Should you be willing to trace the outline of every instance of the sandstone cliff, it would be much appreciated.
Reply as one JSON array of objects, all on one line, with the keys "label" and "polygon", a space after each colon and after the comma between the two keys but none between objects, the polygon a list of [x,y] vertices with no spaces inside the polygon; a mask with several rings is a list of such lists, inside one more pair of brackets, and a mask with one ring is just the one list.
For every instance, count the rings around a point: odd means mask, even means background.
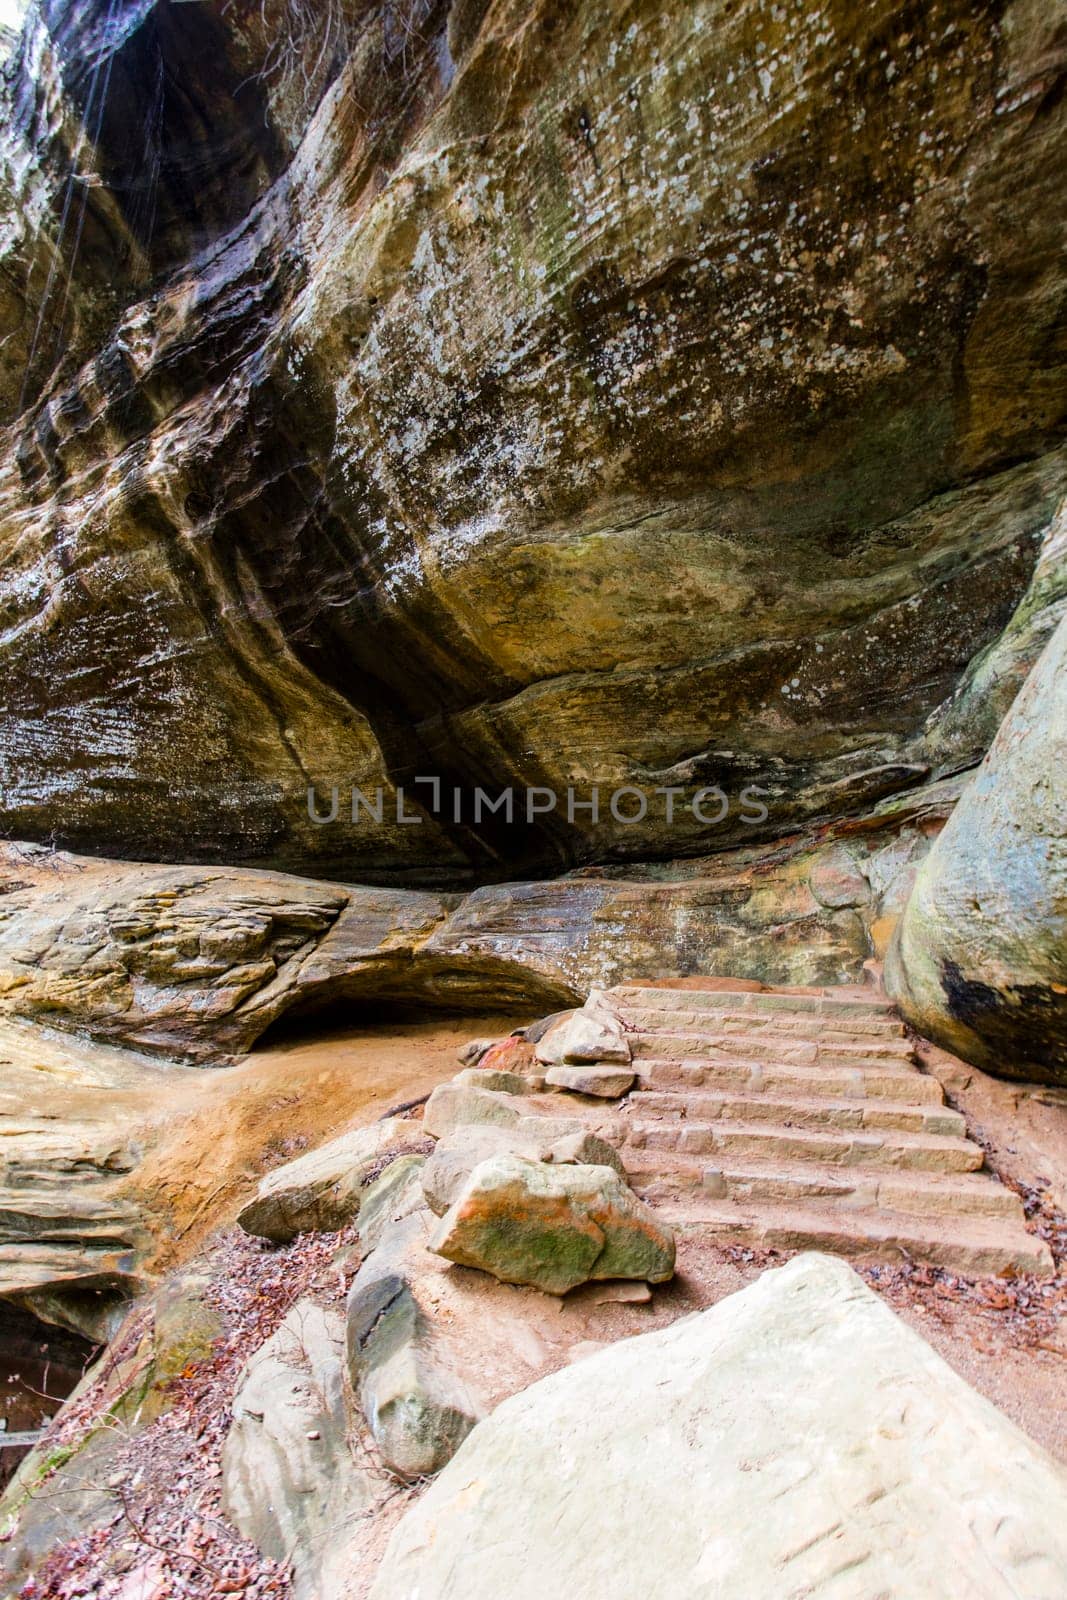
[{"label": "sandstone cliff", "polygon": [[[1063,603],[1063,568],[1047,561],[1063,491],[1063,40],[1053,13],[1033,3],[743,5],[403,0],[398,5],[42,0],[4,77],[0,541],[0,735],[3,823],[11,835],[143,859],[248,862],[350,878],[485,881],[597,859],[674,857],[780,834],[977,763]],[[453,819],[448,802],[415,826],[315,827],[306,814],[308,785],[395,789],[429,773],[468,793],[515,784],[682,790],[675,823],[547,814],[527,826]],[[702,823],[683,808],[700,787],[767,789],[765,823]]]}]

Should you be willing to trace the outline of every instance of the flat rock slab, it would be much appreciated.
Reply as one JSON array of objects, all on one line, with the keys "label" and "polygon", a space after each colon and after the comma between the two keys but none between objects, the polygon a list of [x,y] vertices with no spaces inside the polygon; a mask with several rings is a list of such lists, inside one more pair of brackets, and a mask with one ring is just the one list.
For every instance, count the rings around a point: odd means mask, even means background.
[{"label": "flat rock slab", "polygon": [[246,1232],[279,1243],[287,1243],[304,1231],[336,1231],[358,1214],[363,1193],[388,1166],[390,1157],[426,1152],[429,1143],[421,1123],[400,1118],[388,1118],[343,1135],[266,1174],[260,1183],[256,1196],[243,1207],[236,1220]]},{"label": "flat rock slab", "polygon": [[456,1079],[440,1085],[431,1094],[424,1111],[423,1126],[427,1134],[440,1138],[465,1127],[486,1126],[527,1131],[540,1140],[552,1140],[589,1131],[589,1123],[581,1114],[568,1116],[554,1115],[560,1104],[556,1096],[531,1097],[499,1092],[460,1081],[462,1073]]},{"label": "flat rock slab", "polygon": [[458,1197],[476,1166],[493,1155],[512,1153],[551,1163],[573,1165],[604,1165],[626,1177],[622,1161],[612,1144],[590,1132],[575,1132],[560,1138],[544,1138],[539,1131],[539,1119],[526,1118],[513,1128],[476,1125],[460,1127],[440,1140],[421,1171],[422,1192],[429,1207],[438,1216],[443,1215]]},{"label": "flat rock slab", "polygon": [[522,1095],[539,1093],[544,1088],[545,1076],[540,1072],[535,1075],[497,1068],[492,1069],[479,1066],[465,1069],[455,1076],[455,1082],[505,1094]]},{"label": "flat rock slab", "polygon": [[449,1261],[489,1272],[503,1282],[529,1285],[559,1295],[590,1279],[631,1278],[660,1282],[673,1276],[675,1253],[674,1236],[610,1166],[548,1164],[513,1154],[493,1156],[476,1166],[433,1235],[429,1248]]},{"label": "flat rock slab", "polygon": [[635,1080],[635,1074],[630,1068],[591,1064],[583,1066],[562,1065],[549,1068],[546,1073],[546,1082],[551,1086],[572,1092],[602,1098],[616,1099],[629,1092]]},{"label": "flat rock slab", "polygon": [[396,1527],[369,1600],[540,1600],[551,1594],[574,1600],[841,1600],[1059,1600],[1067,1571],[1067,1473],[961,1379],[841,1261],[808,1253],[705,1312],[658,1332],[622,1341],[515,1394],[474,1430],[444,1473]]}]

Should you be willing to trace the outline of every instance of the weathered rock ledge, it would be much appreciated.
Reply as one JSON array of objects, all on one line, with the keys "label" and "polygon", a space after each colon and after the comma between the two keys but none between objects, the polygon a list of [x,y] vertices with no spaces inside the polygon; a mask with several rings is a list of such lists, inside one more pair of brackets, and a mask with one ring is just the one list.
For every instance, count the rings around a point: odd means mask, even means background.
[{"label": "weathered rock ledge", "polygon": [[822,832],[694,861],[639,868],[591,869],[558,879],[492,886],[462,896],[321,882],[248,869],[143,865],[0,844],[0,1012],[173,1058],[218,1064],[247,1050],[277,1017],[343,1002],[371,1009],[389,1003],[454,1010],[495,1010],[519,1004],[543,1011],[584,999],[592,987],[632,978],[716,972],[774,983],[859,982],[865,960],[881,955],[919,863],[950,811],[959,785],[944,783]]}]

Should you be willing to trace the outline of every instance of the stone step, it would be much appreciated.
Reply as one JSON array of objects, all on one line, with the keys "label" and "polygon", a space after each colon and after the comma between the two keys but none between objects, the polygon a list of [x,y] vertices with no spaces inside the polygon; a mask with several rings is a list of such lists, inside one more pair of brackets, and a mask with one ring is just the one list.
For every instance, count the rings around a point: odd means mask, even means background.
[{"label": "stone step", "polygon": [[966,1121],[960,1113],[943,1105],[909,1103],[902,1100],[787,1095],[764,1092],[700,1091],[684,1094],[669,1091],[643,1090],[630,1099],[633,1116],[646,1120],[651,1114],[670,1119],[777,1121],[786,1127],[826,1127],[934,1133],[959,1138],[966,1138]]},{"label": "stone step", "polygon": [[732,1008],[674,1009],[617,1004],[611,1008],[629,1030],[642,1032],[691,1030],[719,1033],[745,1032],[754,1038],[773,1036],[810,1038],[825,1042],[836,1040],[859,1043],[866,1039],[906,1039],[906,1030],[902,1021],[886,1018],[865,1018],[854,1020],[832,1016],[827,1017],[773,1013],[762,1014],[741,1012]]},{"label": "stone step", "polygon": [[685,1204],[659,1206],[659,1212],[679,1234],[722,1245],[728,1242],[744,1243],[756,1248],[787,1250],[813,1249],[846,1255],[852,1260],[897,1263],[917,1260],[969,1276],[1009,1273],[1048,1275],[1055,1269],[1047,1246],[1020,1223],[1006,1218],[939,1217],[922,1218],[881,1210],[832,1210],[818,1206],[734,1205],[729,1202],[699,1203],[695,1209]]},{"label": "stone step", "polygon": [[733,1010],[748,1012],[802,1013],[810,1016],[871,1017],[896,1016],[891,1001],[875,996],[861,998],[826,992],[798,993],[776,990],[756,991],[681,989],[622,985],[605,992],[610,1004],[632,1004],[673,1009],[713,1010],[726,1004]]},{"label": "stone step", "polygon": [[909,1066],[842,1067],[806,1066],[738,1059],[728,1055],[715,1058],[656,1059],[644,1058],[635,1064],[640,1088],[673,1088],[685,1091],[702,1087],[795,1093],[804,1096],[824,1095],[851,1098],[884,1098],[926,1104],[942,1104],[943,1094],[938,1081]]},{"label": "stone step", "polygon": [[861,1044],[834,1042],[822,1045],[813,1040],[786,1038],[754,1038],[749,1034],[719,1034],[671,1029],[662,1031],[629,1033],[627,1039],[635,1062],[650,1057],[684,1059],[721,1053],[798,1064],[829,1064],[862,1066],[879,1062],[910,1064],[914,1063],[914,1053],[907,1041],[873,1041]]},{"label": "stone step", "polygon": [[910,1065],[883,1065],[858,1067],[793,1065],[741,1059],[728,1055],[713,1057],[696,1056],[679,1059],[643,1058],[635,1064],[641,1088],[673,1088],[686,1091],[704,1087],[793,1094],[853,1098],[882,1098],[921,1104],[941,1104],[944,1096],[939,1082]]},{"label": "stone step", "polygon": [[713,1240],[784,1250],[814,1248],[872,1261],[918,1260],[972,1275],[1010,1271],[1045,1274],[1053,1269],[1047,1246],[1027,1231],[1021,1200],[983,1168],[983,1150],[966,1137],[966,1120],[946,1104],[939,1082],[920,1070],[902,1023],[887,1001],[861,992],[638,988],[631,985],[607,993],[627,1032],[638,1077],[619,1119],[626,1139],[621,1151],[631,1183],[677,1229]]},{"label": "stone step", "polygon": [[783,1127],[756,1121],[634,1120],[628,1129],[627,1148],[631,1146],[713,1157],[753,1156],[763,1160],[809,1161],[880,1168],[918,1168],[930,1171],[974,1171],[980,1167],[985,1157],[980,1147],[966,1139],[924,1133],[815,1130]]},{"label": "stone step", "polygon": [[898,1213],[938,1216],[1006,1217],[1022,1224],[1025,1215],[1020,1197],[986,1172],[943,1173],[912,1170],[888,1172],[871,1168],[821,1166],[802,1162],[764,1161],[748,1158],[725,1158],[713,1164],[705,1157],[692,1157],[664,1151],[626,1147],[626,1173],[635,1191],[656,1204],[702,1197],[710,1201],[796,1203],[851,1209],[883,1208]]}]

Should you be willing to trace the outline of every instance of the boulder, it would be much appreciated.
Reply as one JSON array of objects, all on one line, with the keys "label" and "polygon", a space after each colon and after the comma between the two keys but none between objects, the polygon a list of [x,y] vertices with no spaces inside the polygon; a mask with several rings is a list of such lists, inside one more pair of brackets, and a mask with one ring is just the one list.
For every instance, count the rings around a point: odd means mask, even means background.
[{"label": "boulder", "polygon": [[493,1047],[495,1041],[488,1039],[478,1038],[469,1041],[459,1048],[457,1052],[457,1057],[462,1067],[470,1067],[477,1066],[486,1053]]},{"label": "boulder", "polygon": [[540,1159],[540,1152],[535,1139],[519,1130],[518,1126],[503,1128],[490,1125],[475,1125],[467,1127],[459,1127],[440,1139],[422,1169],[421,1186],[425,1202],[435,1215],[444,1216],[466,1183],[471,1172],[483,1161],[497,1154],[518,1153],[534,1159]]},{"label": "boulder", "polygon": [[508,1128],[516,1126],[522,1115],[522,1109],[514,1096],[461,1082],[457,1079],[438,1086],[431,1094],[424,1110],[423,1125],[427,1133],[439,1138],[464,1125],[478,1125]]},{"label": "boulder", "polygon": [[430,1249],[451,1262],[482,1269],[504,1282],[529,1285],[560,1295],[589,1279],[636,1278],[660,1283],[673,1275],[675,1255],[674,1236],[611,1167],[547,1164],[510,1153],[487,1158],[474,1169],[431,1238]]},{"label": "boulder", "polygon": [[549,1085],[576,1093],[596,1097],[614,1099],[626,1094],[632,1086],[636,1076],[633,1071],[614,1067],[591,1064],[584,1066],[551,1066],[546,1073],[546,1081]]},{"label": "boulder", "polygon": [[604,1138],[590,1132],[568,1134],[539,1149],[539,1158],[545,1162],[572,1165],[607,1166],[625,1178],[625,1168],[618,1150]]},{"label": "boulder", "polygon": [[292,1307],[277,1330],[247,1363],[232,1404],[233,1419],[222,1453],[223,1508],[231,1522],[267,1556],[281,1563],[291,1562],[295,1600],[311,1600],[322,1592],[323,1564],[338,1528],[369,1512],[388,1482],[363,1452],[356,1452],[347,1441],[344,1390],[344,1318],[305,1298]]},{"label": "boulder", "polygon": [[524,1041],[531,1045],[536,1045],[550,1029],[574,1015],[574,1007],[564,1010],[554,1012],[539,1018],[521,1030],[520,1035]]},{"label": "boulder", "polygon": [[509,1128],[482,1126],[461,1127],[439,1141],[421,1171],[421,1187],[427,1205],[438,1216],[443,1215],[455,1201],[475,1167],[491,1156],[509,1153],[544,1162],[573,1165],[604,1165],[624,1176],[623,1164],[616,1150],[605,1140],[589,1132],[575,1131],[562,1137],[546,1136],[539,1125],[544,1119],[530,1117]]},{"label": "boulder", "polygon": [[1063,619],[1008,713],[989,752],[919,871],[886,963],[885,984],[907,1019],[920,1031],[963,1058],[996,1075],[1067,1085],[1067,618]]},{"label": "boulder", "polygon": [[370,1255],[393,1224],[425,1205],[422,1184],[422,1175],[428,1158],[420,1154],[397,1157],[363,1192],[359,1211],[357,1232],[363,1256]]},{"label": "boulder", "polygon": [[343,1135],[310,1152],[267,1173],[260,1182],[257,1193],[239,1212],[237,1221],[245,1231],[276,1243],[288,1243],[301,1232],[339,1230],[359,1212],[363,1192],[394,1159],[405,1154],[427,1152],[428,1142],[422,1123],[400,1118],[388,1118]]},{"label": "boulder", "polygon": [[581,1119],[542,1113],[539,1107],[532,1110],[516,1096],[453,1081],[438,1086],[430,1096],[424,1111],[423,1126],[426,1132],[438,1138],[466,1126],[491,1126],[508,1129],[515,1129],[536,1118],[542,1138],[554,1140],[586,1129]]},{"label": "boulder", "polygon": [[589,1355],[505,1401],[471,1434],[457,1456],[397,1526],[371,1589],[371,1600],[461,1596],[465,1600],[636,1597],[646,1600],[781,1600],[873,1600],[874,1595],[942,1600],[1051,1600],[1062,1593],[1067,1561],[1067,1473],[968,1385],[839,1259],[803,1254],[703,1313]]},{"label": "boulder", "polygon": [[440,1470],[485,1410],[480,1397],[456,1365],[435,1327],[433,1307],[421,1291],[417,1260],[425,1239],[425,1226],[418,1212],[389,1228],[388,1236],[358,1273],[348,1293],[346,1341],[348,1368],[352,1385],[386,1468],[400,1479],[413,1480]]},{"label": "boulder", "polygon": [[569,1063],[581,1064],[602,1062],[630,1064],[631,1050],[620,1021],[600,1002],[599,992],[594,991],[585,1007],[570,1014],[547,1030],[533,1047],[537,1061],[549,1067]]},{"label": "boulder", "polygon": [[541,1075],[535,1054],[533,1042],[521,1031],[494,1043],[476,1064],[485,1071],[497,1071],[516,1075],[537,1077]]}]

